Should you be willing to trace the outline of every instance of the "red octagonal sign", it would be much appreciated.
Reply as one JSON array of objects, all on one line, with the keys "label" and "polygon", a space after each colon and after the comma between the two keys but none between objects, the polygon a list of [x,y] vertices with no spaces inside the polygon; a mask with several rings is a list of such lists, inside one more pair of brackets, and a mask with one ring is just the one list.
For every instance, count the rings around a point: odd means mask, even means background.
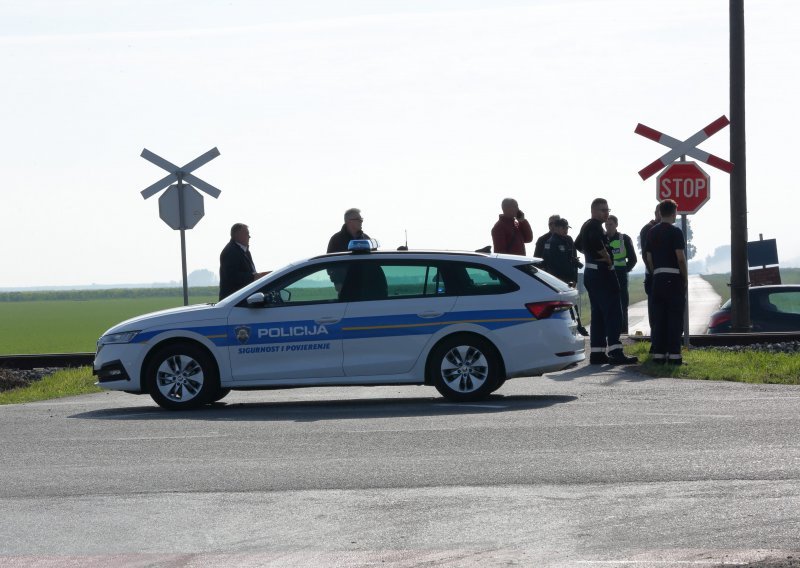
[{"label": "red octagonal sign", "polygon": [[678,204],[677,213],[682,214],[690,214],[695,213],[710,199],[710,179],[708,174],[694,162],[675,162],[667,166],[657,179],[657,197],[659,201],[666,199],[673,199]]}]

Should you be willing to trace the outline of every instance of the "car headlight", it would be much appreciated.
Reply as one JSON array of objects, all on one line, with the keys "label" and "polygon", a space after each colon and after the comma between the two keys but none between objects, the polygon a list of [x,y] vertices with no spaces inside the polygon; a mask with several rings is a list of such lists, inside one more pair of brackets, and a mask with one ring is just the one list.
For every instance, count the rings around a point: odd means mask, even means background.
[{"label": "car headlight", "polygon": [[130,343],[140,331],[131,331],[108,334],[101,337],[97,342],[98,350],[102,345],[113,344],[121,344]]}]

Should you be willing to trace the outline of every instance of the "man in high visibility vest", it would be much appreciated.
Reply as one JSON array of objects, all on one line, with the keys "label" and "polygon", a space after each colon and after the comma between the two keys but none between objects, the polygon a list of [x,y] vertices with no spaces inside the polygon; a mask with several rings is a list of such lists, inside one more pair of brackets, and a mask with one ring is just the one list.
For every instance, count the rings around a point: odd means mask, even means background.
[{"label": "man in high visibility vest", "polygon": [[606,234],[611,248],[615,274],[619,283],[622,318],[621,333],[628,334],[628,309],[629,303],[628,274],[637,263],[637,256],[631,239],[628,235],[618,232],[618,220],[616,216],[610,214],[605,223]]}]

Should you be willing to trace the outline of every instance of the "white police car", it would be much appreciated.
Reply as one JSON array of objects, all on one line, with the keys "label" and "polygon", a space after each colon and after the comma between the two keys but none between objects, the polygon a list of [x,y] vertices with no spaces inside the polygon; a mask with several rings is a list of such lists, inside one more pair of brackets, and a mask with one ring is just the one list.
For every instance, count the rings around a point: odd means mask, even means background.
[{"label": "white police car", "polygon": [[560,370],[584,359],[584,343],[572,311],[578,293],[521,256],[461,252],[405,251],[382,252],[366,250],[318,256],[289,265],[266,276],[215,304],[195,305],[143,315],[113,326],[98,340],[93,369],[101,388],[149,394],[160,406],[171,409],[192,408],[218,401],[232,389],[262,389],[305,386],[413,384],[434,385],[448,400],[469,401],[486,397],[510,378]]}]

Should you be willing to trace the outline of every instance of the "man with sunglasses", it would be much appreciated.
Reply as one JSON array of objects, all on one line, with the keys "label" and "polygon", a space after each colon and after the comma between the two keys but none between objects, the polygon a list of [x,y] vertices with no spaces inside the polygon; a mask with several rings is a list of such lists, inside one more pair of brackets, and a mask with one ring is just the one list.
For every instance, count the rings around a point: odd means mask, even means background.
[{"label": "man with sunglasses", "polygon": [[590,342],[590,364],[629,364],[638,362],[638,358],[628,356],[623,352],[620,336],[622,322],[619,283],[615,274],[613,260],[607,236],[602,225],[607,221],[610,211],[607,200],[598,197],[591,204],[591,218],[584,223],[575,242],[576,248],[585,254],[584,284],[588,294],[591,307]]},{"label": "man with sunglasses", "polygon": [[327,249],[327,253],[348,251],[348,245],[351,240],[366,239],[370,238],[362,229],[363,219],[360,209],[356,208],[350,208],[344,214],[344,223],[340,231],[331,236]]}]

